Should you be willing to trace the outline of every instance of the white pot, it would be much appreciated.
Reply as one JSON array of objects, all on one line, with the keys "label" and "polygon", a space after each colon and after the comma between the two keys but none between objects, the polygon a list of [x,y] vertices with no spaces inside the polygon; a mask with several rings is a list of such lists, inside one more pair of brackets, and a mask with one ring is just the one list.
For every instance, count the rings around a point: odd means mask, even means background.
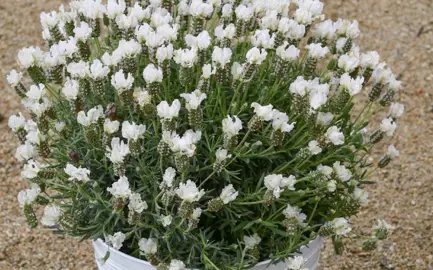
[{"label": "white pot", "polygon": [[[97,239],[93,244],[95,252],[95,258],[99,270],[156,270],[156,268],[146,261],[135,258],[112,248],[105,244],[101,239]],[[306,262],[304,266],[310,270],[315,270],[319,262],[320,255],[320,251],[323,245],[323,238],[319,237],[312,241],[306,246],[301,247],[300,251]],[[287,262],[280,262],[280,263],[268,266],[269,260],[257,264],[250,270],[284,270],[287,266]],[[107,261],[102,264],[101,260],[105,255],[109,248],[110,255]]]}]

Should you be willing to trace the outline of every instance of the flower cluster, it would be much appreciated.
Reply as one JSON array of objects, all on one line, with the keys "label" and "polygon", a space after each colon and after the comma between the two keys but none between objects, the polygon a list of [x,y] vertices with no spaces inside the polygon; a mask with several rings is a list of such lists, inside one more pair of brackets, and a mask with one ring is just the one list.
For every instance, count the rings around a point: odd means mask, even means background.
[{"label": "flower cluster", "polygon": [[[302,257],[295,255],[301,246],[318,235],[331,236],[337,245],[352,231],[348,220],[369,200],[365,180],[373,170],[384,167],[400,155],[392,144],[380,161],[370,162],[369,153],[379,142],[392,139],[405,106],[395,101],[402,85],[375,51],[362,53],[355,42],[360,33],[357,21],[325,20],[320,0],[255,1],[154,0],[150,1],[108,0],[106,5],[99,0],[76,0],[56,11],[40,14],[46,48],[28,47],[18,52],[20,71],[12,70],[7,77],[10,86],[15,89],[27,111],[10,117],[9,125],[22,144],[16,150],[16,159],[24,164],[22,176],[32,183],[30,188],[19,193],[18,200],[30,225],[36,227],[39,220],[32,208],[45,205],[41,223],[67,234],[83,238],[102,238],[111,246],[147,260],[159,269],[244,269],[266,259],[287,260],[288,269],[304,269]],[[375,240],[385,238],[392,228],[381,220],[375,229]],[[370,118],[380,110],[385,110],[386,116],[379,124]],[[28,86],[23,74],[28,74],[33,83]]]}]

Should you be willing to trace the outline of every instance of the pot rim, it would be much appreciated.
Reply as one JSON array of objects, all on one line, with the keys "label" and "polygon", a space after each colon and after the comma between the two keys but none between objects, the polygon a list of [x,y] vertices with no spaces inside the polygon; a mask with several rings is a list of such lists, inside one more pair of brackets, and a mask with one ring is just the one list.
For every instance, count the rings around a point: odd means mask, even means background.
[{"label": "pot rim", "polygon": [[[101,238],[97,239],[92,241],[95,249],[96,242],[103,245],[108,249],[109,249],[110,253],[113,252],[116,254],[138,263],[144,264],[150,266],[154,266],[148,262],[148,261],[134,257],[115,249],[106,244]],[[309,245],[313,242],[317,241],[322,238],[319,236],[313,239],[306,245],[301,246],[299,253],[301,253],[303,249],[308,248]],[[271,260],[271,259],[264,261],[263,261],[256,264],[255,266],[263,266],[268,264],[272,261]]]}]

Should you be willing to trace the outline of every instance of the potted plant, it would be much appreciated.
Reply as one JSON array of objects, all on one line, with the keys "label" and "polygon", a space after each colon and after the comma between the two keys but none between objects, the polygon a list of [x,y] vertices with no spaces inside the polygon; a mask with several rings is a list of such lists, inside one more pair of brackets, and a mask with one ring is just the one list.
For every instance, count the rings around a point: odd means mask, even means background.
[{"label": "potted plant", "polygon": [[[367,201],[367,178],[374,171],[385,166],[400,154],[391,144],[380,162],[371,161],[368,155],[379,141],[392,138],[404,108],[393,100],[401,85],[385,63],[380,63],[377,52],[362,53],[354,43],[360,32],[356,21],[324,20],[323,3],[316,0],[272,1],[139,1],[109,0],[106,5],[97,0],[72,1],[69,8],[41,14],[43,37],[47,44],[47,51],[33,46],[20,50],[18,56],[20,67],[34,82],[27,86],[22,73],[12,70],[6,79],[21,97],[30,119],[21,114],[10,116],[9,125],[22,144],[17,148],[16,158],[23,163],[22,177],[31,182],[31,188],[18,193],[18,200],[31,228],[39,224],[34,208],[42,204],[45,208],[40,223],[56,232],[83,239],[93,239],[98,266],[102,269],[316,269],[323,237],[332,237],[337,253],[342,251],[342,239],[352,232],[348,221]],[[362,248],[370,250],[390,233],[392,226],[380,220],[372,236],[363,241]],[[371,116],[381,110],[389,111],[380,123],[371,122]]]}]

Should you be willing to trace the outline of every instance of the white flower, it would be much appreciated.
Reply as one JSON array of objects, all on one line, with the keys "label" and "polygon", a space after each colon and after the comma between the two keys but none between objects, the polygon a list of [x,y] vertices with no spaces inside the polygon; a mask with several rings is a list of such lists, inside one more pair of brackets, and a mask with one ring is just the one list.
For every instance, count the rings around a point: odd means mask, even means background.
[{"label": "white flower", "polygon": [[306,215],[301,212],[302,211],[299,207],[295,206],[292,206],[288,204],[286,208],[283,212],[284,216],[288,219],[290,219],[295,218],[299,225],[303,225],[305,220],[306,220]]},{"label": "white flower", "polygon": [[120,94],[127,90],[131,89],[134,81],[134,77],[129,72],[126,77],[122,69],[121,70],[115,73],[113,77],[112,75],[111,82],[111,83],[113,86],[118,92]]},{"label": "white flower", "polygon": [[279,29],[284,33],[285,33],[285,37],[291,40],[299,40],[303,37],[304,37],[306,30],[306,28],[304,24],[299,24],[297,21],[289,19],[284,24],[284,26],[281,22],[282,21],[286,19],[282,17],[279,27],[284,27]]},{"label": "white flower", "polygon": [[178,188],[175,191],[179,198],[186,202],[194,202],[199,201],[201,197],[206,193],[203,189],[199,190],[196,185],[195,183],[188,179],[186,183],[180,183]]},{"label": "white flower", "polygon": [[295,257],[290,258],[288,263],[287,266],[288,267],[287,270],[308,270],[308,268],[304,267],[305,261],[303,256],[293,256]]},{"label": "white flower", "polygon": [[256,30],[253,36],[251,36],[251,41],[252,45],[257,47],[262,48],[268,49],[273,47],[274,45],[274,39],[275,38],[271,37],[269,29],[264,29],[262,30]]},{"label": "white flower", "polygon": [[[171,15],[167,10],[163,9],[156,9],[156,11],[151,14],[150,24],[155,28],[157,28],[163,25],[170,24],[171,24],[173,19]],[[155,0],[150,1],[150,2],[159,6],[161,5],[161,1],[157,0]],[[153,7],[156,8],[156,6]]]},{"label": "white flower", "polygon": [[331,40],[334,38],[336,30],[335,26],[332,20],[328,19],[316,25],[314,30],[312,32],[313,36],[319,38],[326,40]]},{"label": "white flower", "polygon": [[272,120],[274,111],[273,112],[273,108],[272,104],[271,104],[264,106],[261,105],[255,102],[254,101],[251,105],[251,108],[255,108],[254,109],[255,114],[259,117],[261,121],[268,121]]},{"label": "white flower", "polygon": [[9,84],[13,87],[15,87],[20,83],[22,78],[22,74],[21,72],[19,73],[14,69],[10,71],[10,72],[7,76],[7,80]]},{"label": "white flower", "polygon": [[175,178],[176,174],[176,170],[174,168],[170,167],[168,167],[165,171],[165,172],[163,176],[163,181],[160,186],[160,188],[165,187],[163,186],[170,188],[173,186],[173,182]]},{"label": "white flower", "polygon": [[197,59],[197,54],[196,49],[192,48],[190,49],[181,49],[174,51],[174,56],[173,58],[176,63],[181,65],[181,66],[186,68],[190,68],[193,66]]},{"label": "white flower", "polygon": [[394,133],[397,127],[397,123],[392,120],[394,119],[390,118],[386,118],[384,119],[383,119],[380,125],[380,130],[386,134],[389,137],[393,136]]},{"label": "white flower", "polygon": [[337,182],[334,180],[330,180],[327,184],[327,189],[329,192],[333,192],[335,191],[337,186]]},{"label": "white flower", "polygon": [[323,112],[319,112],[317,116],[317,123],[323,126],[325,126],[329,125],[332,121],[334,117],[334,115],[333,114],[329,112],[325,113]]},{"label": "white flower", "polygon": [[46,137],[45,135],[41,133],[38,129],[36,129],[34,130],[28,131],[27,135],[26,136],[26,140],[34,145],[40,145],[40,143],[45,141]]},{"label": "white flower", "polygon": [[401,117],[403,115],[404,111],[404,105],[400,103],[396,102],[392,102],[389,109],[389,116],[395,119]]},{"label": "white flower", "polygon": [[107,235],[105,238],[105,242],[109,245],[113,247],[114,249],[119,250],[122,246],[126,238],[126,235],[121,232],[117,232],[113,235]]},{"label": "white flower", "polygon": [[202,209],[198,207],[194,209],[191,215],[191,219],[196,220],[198,220],[200,217],[202,213]]},{"label": "white flower", "polygon": [[216,156],[216,160],[217,162],[221,162],[227,159],[232,157],[232,155],[227,153],[229,152],[226,149],[218,148],[215,154]]},{"label": "white flower", "polygon": [[183,93],[179,95],[186,100],[186,108],[188,111],[192,110],[196,110],[200,105],[203,100],[207,98],[207,96],[205,93],[201,93],[199,90],[197,90],[191,93]]},{"label": "white flower", "polygon": [[320,147],[318,142],[315,140],[313,140],[308,143],[308,149],[312,155],[316,155],[322,152],[322,148]]},{"label": "white flower", "polygon": [[321,164],[317,166],[317,170],[322,173],[322,174],[328,178],[330,178],[330,176],[331,176],[333,172],[333,168],[325,165],[323,165]]},{"label": "white flower", "polygon": [[79,86],[78,81],[74,80],[73,80],[68,77],[66,80],[64,87],[62,89],[62,93],[67,100],[70,101],[76,100],[79,92]]},{"label": "white flower", "polygon": [[178,117],[181,106],[181,104],[179,100],[177,99],[176,98],[170,106],[167,102],[168,101],[161,101],[157,106],[157,113],[160,118],[166,119],[170,119],[170,120],[176,117]]},{"label": "white flower", "polygon": [[168,45],[165,46],[165,45],[162,46],[157,48],[156,54],[156,58],[158,62],[159,63],[163,63],[164,61],[172,59],[173,55],[173,46],[172,44],[168,44]]},{"label": "white flower", "polygon": [[30,112],[34,114],[39,118],[52,106],[52,104],[48,98],[44,97],[39,101],[28,99],[22,99],[22,103],[26,109]]},{"label": "white flower", "polygon": [[319,164],[321,165],[317,166],[317,170],[327,177],[327,178],[331,178],[330,177],[334,171],[331,167],[325,165]]},{"label": "white flower", "polygon": [[57,26],[58,23],[60,18],[56,11],[52,11],[51,13],[47,13],[43,12],[40,14],[40,20],[41,24],[44,29],[51,29]]},{"label": "white flower", "polygon": [[129,145],[120,140],[120,138],[116,137],[112,139],[111,144],[111,148],[112,149],[108,148],[107,158],[108,157],[112,163],[123,163],[125,157],[130,153],[129,150]]},{"label": "white flower", "polygon": [[120,1],[114,0],[108,0],[107,3],[106,10],[107,8],[106,14],[109,19],[115,20],[117,16],[123,14],[126,8],[126,5],[124,0],[118,0]]},{"label": "white flower", "polygon": [[343,165],[341,165],[339,161],[336,161],[333,165],[334,170],[338,177],[341,181],[346,182],[350,180],[352,176],[352,172]]},{"label": "white flower", "polygon": [[335,234],[341,236],[346,236],[351,230],[350,226],[347,219],[343,218],[335,218],[335,219],[327,223],[326,225],[334,229]]},{"label": "white flower", "polygon": [[355,79],[352,79],[350,75],[348,73],[344,73],[341,77],[340,82],[340,84],[348,90],[350,95],[353,96],[357,94],[361,91],[363,87],[364,79],[363,77],[359,77]]},{"label": "white flower", "polygon": [[226,18],[230,18],[232,16],[233,12],[233,5],[229,3],[226,3],[221,9],[221,17]]},{"label": "white flower", "polygon": [[212,54],[212,60],[214,64],[223,69],[224,69],[227,64],[231,62],[230,61],[232,56],[232,52],[230,48],[222,48],[215,46],[213,51]]},{"label": "white flower", "polygon": [[309,81],[307,81],[302,77],[304,76],[298,76],[296,80],[293,82],[291,84],[289,88],[290,92],[294,94],[300,95],[302,98],[307,93],[309,85],[310,85]]},{"label": "white flower", "polygon": [[46,89],[44,85],[42,84],[37,85],[32,85],[26,95],[30,100],[34,101],[38,101],[44,97],[45,97],[46,93]]},{"label": "white flower", "polygon": [[340,56],[338,60],[338,67],[348,73],[352,72],[354,70],[358,67],[360,63],[359,56],[355,55],[343,54],[345,55]]},{"label": "white flower", "polygon": [[130,16],[135,17],[135,19],[139,22],[141,22],[146,19],[149,19],[150,15],[148,9],[143,9],[140,5],[140,3],[136,2],[133,7],[132,6],[129,10]]},{"label": "white flower", "polygon": [[145,238],[141,238],[138,243],[140,249],[140,253],[143,255],[155,254],[157,251],[157,245],[154,239],[148,238],[150,239]]},{"label": "white flower", "polygon": [[37,154],[37,152],[34,146],[28,141],[26,141],[25,144],[21,145],[16,149],[15,158],[19,161],[25,161],[35,157]]},{"label": "white flower", "polygon": [[90,77],[95,80],[99,80],[105,78],[108,74],[110,71],[109,67],[108,66],[104,66],[100,60],[99,59],[95,59],[90,67]]},{"label": "white flower", "polygon": [[134,58],[141,53],[142,49],[142,45],[133,39],[129,40],[125,40],[121,39],[119,43],[118,47],[113,53],[113,57],[116,58],[122,58],[120,59],[129,58]]},{"label": "white flower", "polygon": [[38,175],[38,174],[43,166],[38,162],[34,160],[28,160],[26,164],[24,165],[23,170],[20,175],[24,178],[29,179],[33,179],[37,177]]},{"label": "white flower", "polygon": [[144,91],[140,88],[136,88],[133,93],[134,100],[135,100],[140,107],[144,107],[146,105],[150,105],[152,100],[152,97],[148,91],[144,90]]},{"label": "white flower", "polygon": [[134,16],[130,15],[120,14],[115,18],[116,23],[120,29],[125,30],[131,29],[135,28],[138,24],[138,19]]},{"label": "white flower", "polygon": [[120,126],[120,122],[116,120],[112,121],[108,118],[106,118],[104,122],[104,132],[108,134],[112,134],[118,131]]},{"label": "white flower", "polygon": [[310,82],[310,91],[309,96],[310,106],[313,110],[317,110],[320,106],[324,105],[327,101],[327,97],[329,93],[329,88],[331,87],[327,84],[320,84],[318,80],[314,80]]},{"label": "white flower", "polygon": [[73,37],[69,37],[69,39],[64,41],[59,41],[58,46],[58,51],[59,55],[65,57],[69,58],[73,58],[73,56],[79,52],[79,49],[77,45],[77,40]]},{"label": "white flower", "polygon": [[227,204],[236,199],[239,193],[235,190],[232,184],[225,186],[220,195],[220,199],[222,200],[224,204]]},{"label": "white flower", "polygon": [[245,22],[250,20],[253,15],[253,11],[254,12],[253,8],[249,7],[246,6],[241,4],[242,5],[237,6],[235,10],[236,18]]},{"label": "white flower", "polygon": [[[168,270],[186,270],[185,265],[182,261],[174,259],[172,260],[171,260]],[[200,0],[199,0],[200,2],[202,1]]]},{"label": "white flower", "polygon": [[145,38],[146,39],[146,43],[145,43],[148,48],[156,48],[163,45],[164,41],[164,37],[162,35],[152,31],[150,31]]},{"label": "white flower", "polygon": [[31,205],[35,200],[37,198],[41,191],[40,187],[36,184],[32,184],[30,189],[23,190],[19,192],[17,197],[18,199],[19,204],[21,208],[25,206],[26,205]]},{"label": "white flower", "polygon": [[[163,39],[170,41],[176,41],[177,39],[178,32],[179,26],[178,24],[174,24],[172,27],[171,25],[167,23],[168,24],[163,24],[157,27],[157,34],[161,36],[162,36]],[[168,17],[169,16],[165,17],[168,18]],[[155,18],[154,16],[153,19]]]},{"label": "white flower", "polygon": [[43,54],[40,48],[38,47],[27,47],[29,48],[24,48],[19,51],[18,54],[18,61],[21,67],[26,68],[36,65],[41,62],[43,58]]},{"label": "white flower", "polygon": [[162,225],[165,227],[169,226],[172,222],[172,218],[173,219],[171,215],[167,215],[167,216],[162,215],[160,220],[161,220]]},{"label": "white flower", "polygon": [[369,67],[367,68],[375,69],[378,64],[379,64],[380,58],[379,54],[375,51],[371,51],[366,53],[361,54],[360,65],[365,68]]},{"label": "white flower", "polygon": [[18,115],[11,115],[9,118],[8,122],[8,126],[15,132],[20,129],[25,127],[26,123],[26,119],[24,117],[20,112]]},{"label": "white flower", "polygon": [[122,176],[117,180],[119,181],[114,182],[111,187],[108,187],[107,190],[110,194],[116,198],[120,198],[124,199],[128,198],[131,194],[132,193],[129,187],[129,183],[127,177],[123,176]]},{"label": "white flower", "polygon": [[377,65],[373,72],[372,77],[375,84],[386,84],[393,75],[392,71],[388,68],[386,67],[386,63],[381,63]]},{"label": "white flower", "polygon": [[339,27],[338,32],[339,33],[340,33],[344,32],[345,36],[351,39],[356,39],[359,35],[360,33],[358,20],[357,22],[356,20],[352,22],[348,21],[343,21],[343,24],[336,27]]},{"label": "white flower", "polygon": [[344,144],[344,135],[337,126],[333,126],[328,128],[325,135],[328,141],[335,145],[340,145]]},{"label": "white flower", "polygon": [[217,40],[222,40],[227,39],[229,40],[233,39],[236,33],[236,28],[234,24],[230,24],[225,27],[222,25],[217,26],[214,31],[214,34]]},{"label": "white flower", "polygon": [[64,172],[69,176],[68,180],[71,181],[77,181],[86,183],[86,182],[90,181],[89,174],[90,174],[90,170],[85,168],[82,168],[81,166],[78,168],[73,165],[68,163],[64,169]]},{"label": "white flower", "polygon": [[274,130],[280,130],[280,131],[288,133],[292,131],[294,127],[295,123],[288,124],[289,118],[286,113],[280,112],[279,111],[274,109],[272,115],[272,126]]},{"label": "white flower", "polygon": [[148,208],[148,206],[146,202],[141,199],[141,195],[138,193],[131,193],[129,196],[129,198],[128,209],[137,213],[141,213]]},{"label": "white flower", "polygon": [[387,154],[386,155],[393,159],[394,158],[399,157],[400,153],[399,152],[395,147],[394,145],[389,145],[387,150]]},{"label": "white flower", "polygon": [[99,118],[103,117],[103,109],[101,105],[99,105],[91,109],[87,112],[87,115],[84,111],[80,111],[77,115],[77,122],[86,127],[90,126],[92,124],[96,124],[99,119]]},{"label": "white flower", "polygon": [[229,138],[231,138],[238,135],[240,131],[242,128],[242,123],[240,119],[236,116],[231,117],[233,116],[228,115],[224,120],[223,118],[222,125],[223,133]]},{"label": "white flower", "polygon": [[80,26],[76,27],[75,27],[73,31],[77,40],[84,42],[88,40],[92,33],[92,28],[85,22],[80,22]]},{"label": "white flower", "polygon": [[231,73],[233,77],[234,80],[240,80],[242,76],[243,72],[243,65],[237,62],[234,62],[231,69]]},{"label": "white flower", "polygon": [[144,125],[138,125],[133,122],[131,123],[127,122],[129,121],[124,121],[122,124],[122,137],[123,137],[129,140],[135,140],[135,141],[143,137],[144,134],[146,130],[146,126]]},{"label": "white flower", "polygon": [[402,82],[396,79],[395,75],[393,73],[388,79],[387,81],[389,89],[396,91],[400,91],[402,87]]},{"label": "white flower", "polygon": [[51,227],[56,225],[60,216],[62,213],[61,209],[59,206],[53,205],[49,205],[45,207],[43,216],[41,219],[41,223],[45,226]]},{"label": "white flower", "polygon": [[182,155],[186,155],[187,157],[191,157],[194,155],[196,147],[195,145],[201,138],[201,131],[197,131],[195,132],[192,130],[187,130],[182,137],[176,134],[177,135],[172,136],[171,141],[170,147],[171,149],[174,153],[178,153]]},{"label": "white flower", "polygon": [[163,79],[163,73],[161,69],[160,68],[156,68],[153,64],[150,64],[146,66],[146,67],[143,71],[143,77],[147,84],[150,84],[156,82],[161,83]]},{"label": "white flower", "polygon": [[306,46],[306,49],[308,49],[308,56],[312,58],[319,59],[325,57],[329,52],[329,51],[328,47],[324,46],[323,48],[322,44],[318,43],[313,43]]},{"label": "white flower", "polygon": [[288,46],[287,40],[283,45],[279,46],[276,50],[276,53],[282,60],[287,61],[295,61],[298,59],[300,52],[300,50],[294,46],[292,45]]},{"label": "white flower", "polygon": [[141,44],[134,40],[135,39],[127,40],[122,39],[119,43],[119,45],[113,54],[118,54],[123,58],[133,58],[140,54],[142,49]]},{"label": "white flower", "polygon": [[211,42],[211,38],[208,32],[207,31],[203,31],[196,36],[190,35],[192,34],[187,34],[185,37],[185,42],[188,47],[195,48],[201,51],[206,49],[210,46]]},{"label": "white flower", "polygon": [[112,59],[114,58],[107,52],[106,52],[102,55],[101,60],[106,66],[113,66],[117,65],[120,61],[121,60],[120,58],[116,59]]},{"label": "white flower", "polygon": [[210,64],[205,64],[204,66],[203,64],[202,71],[202,77],[205,79],[209,79],[212,74],[214,74],[214,71],[212,69],[212,65]]},{"label": "white flower", "polygon": [[190,5],[189,10],[189,14],[193,16],[194,17],[208,17],[212,14],[213,10],[213,5],[208,3],[206,3],[201,0],[193,0]]},{"label": "white flower", "polygon": [[280,174],[269,174],[271,175],[267,175],[264,179],[264,184],[267,189],[274,192],[273,193],[274,197],[278,199],[282,190],[282,189],[286,188],[289,190],[295,190],[294,186],[296,182],[296,178],[292,175],[288,177],[287,178]]},{"label": "white flower", "polygon": [[262,239],[255,233],[253,236],[244,236],[243,239],[245,244],[245,248],[247,249],[251,249],[255,247],[260,243]]},{"label": "white flower", "polygon": [[90,70],[89,63],[82,61],[77,62],[79,63],[74,62],[70,63],[67,67],[68,74],[69,72],[73,78],[85,78],[90,75]]},{"label": "white flower", "polygon": [[366,205],[368,202],[368,192],[364,190],[359,188],[355,188],[354,191],[353,195],[355,199],[359,201],[360,205]]},{"label": "white flower", "polygon": [[267,53],[265,49],[260,49],[256,47],[253,47],[248,51],[246,55],[247,61],[248,63],[258,65],[262,64],[262,62],[266,59],[267,55]]},{"label": "white flower", "polygon": [[268,14],[260,19],[260,25],[262,29],[268,29],[274,31],[278,29],[280,20],[279,20],[277,11],[270,11]]}]

